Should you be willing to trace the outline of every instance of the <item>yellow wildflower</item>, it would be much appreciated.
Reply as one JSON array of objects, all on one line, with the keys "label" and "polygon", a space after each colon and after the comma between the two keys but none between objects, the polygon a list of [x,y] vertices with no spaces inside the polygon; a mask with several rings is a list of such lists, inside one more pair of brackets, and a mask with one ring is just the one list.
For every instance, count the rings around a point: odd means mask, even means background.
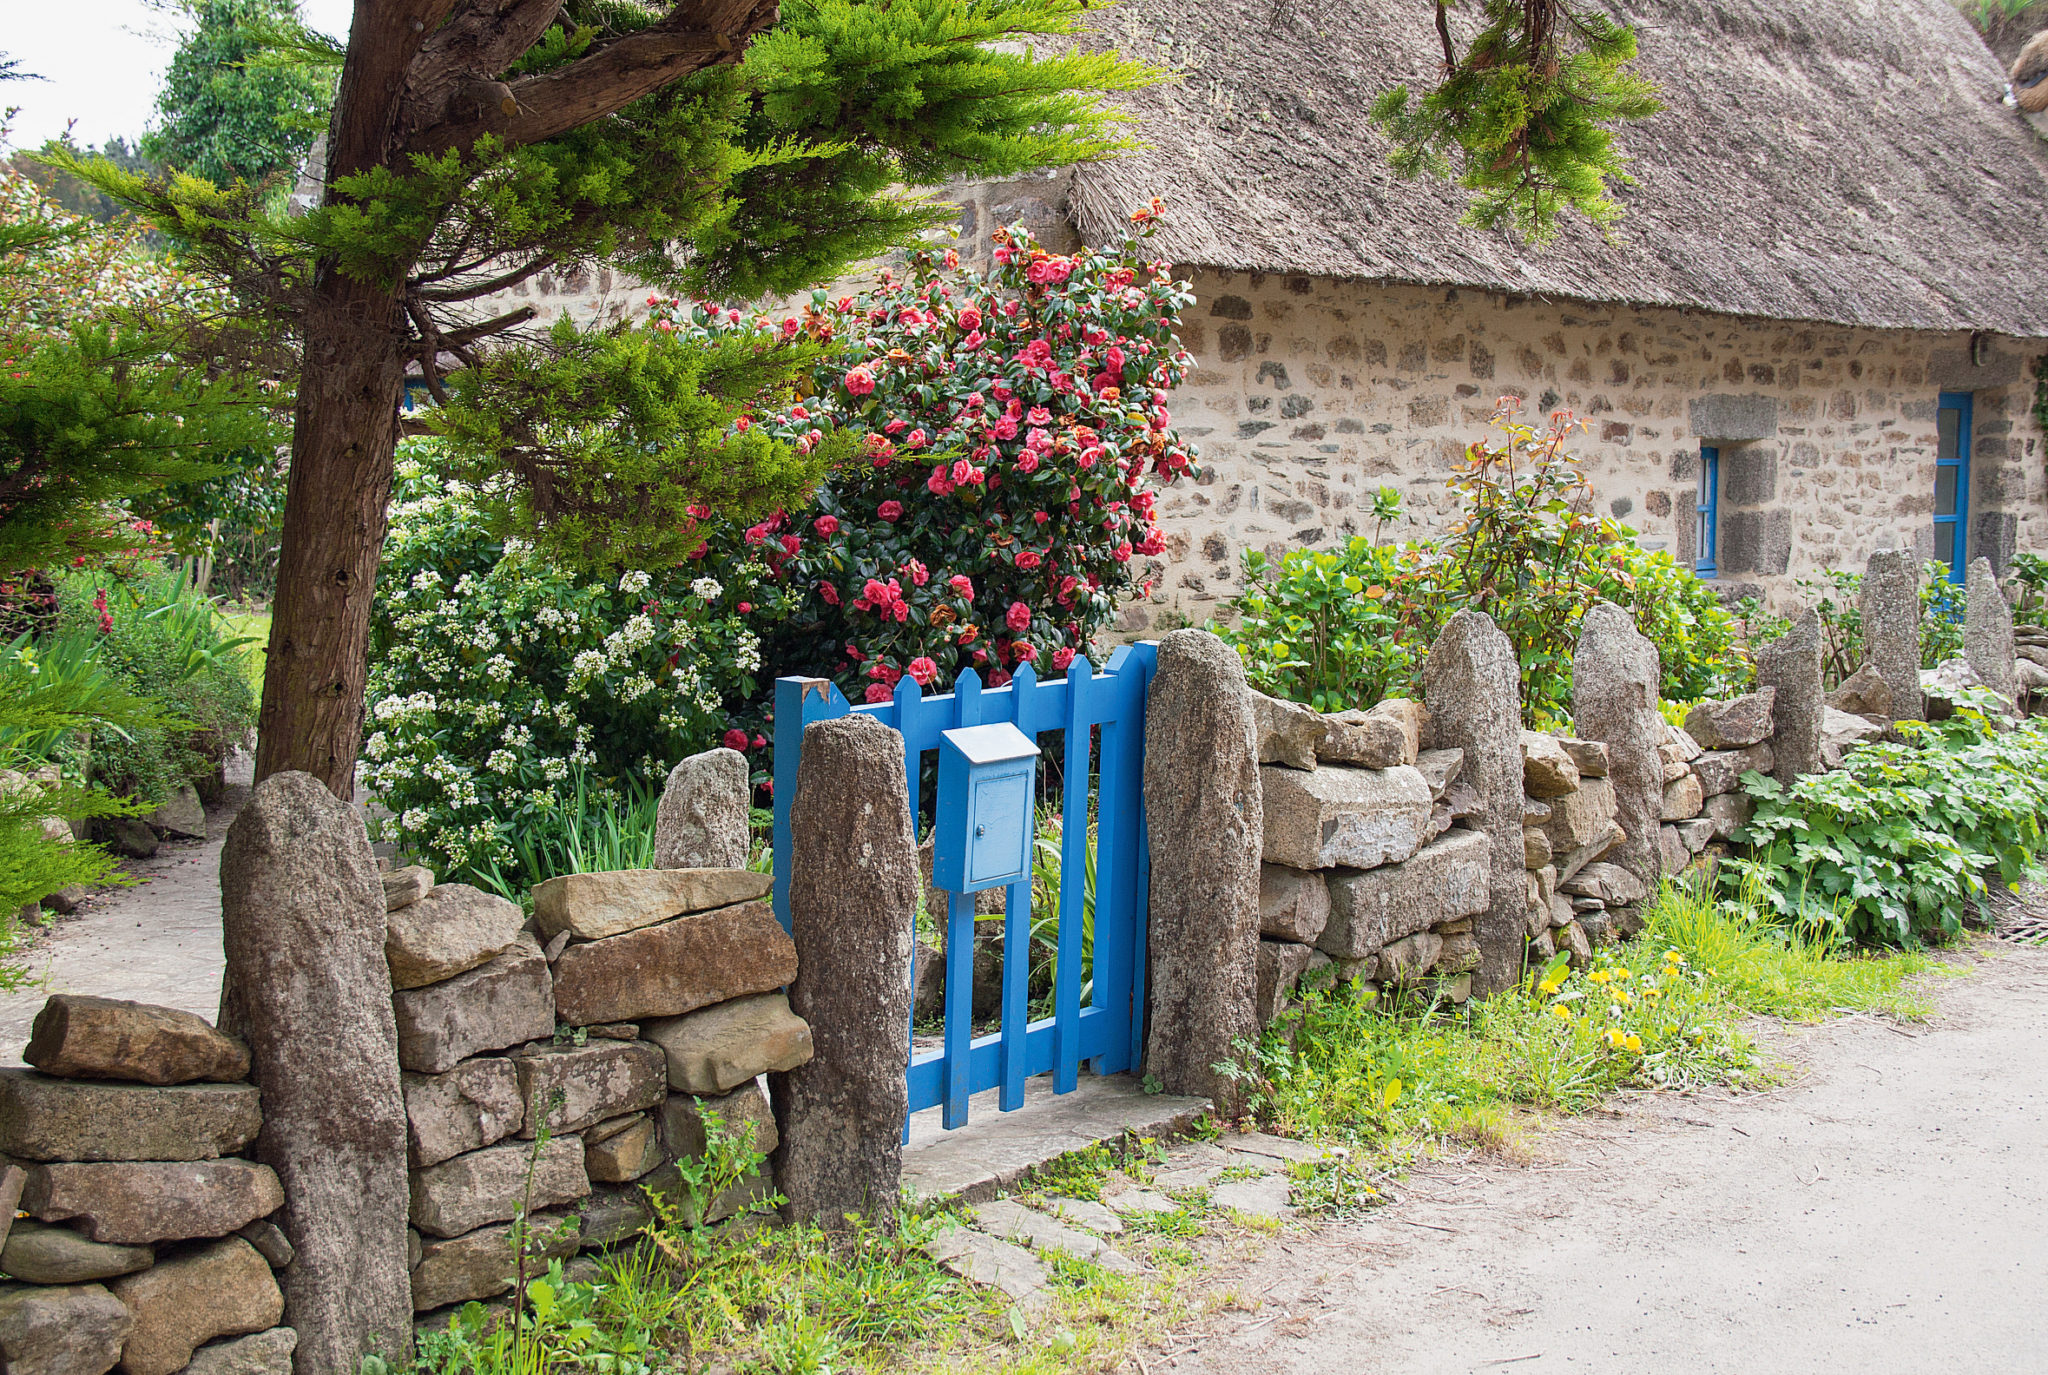
[{"label": "yellow wildflower", "polygon": [[1639,1036],[1632,1034],[1627,1036],[1624,1044],[1629,1052],[1640,1054],[1642,1050],[1642,1043]]},{"label": "yellow wildflower", "polygon": [[1588,977],[1594,983],[1603,985],[1609,982],[1610,976],[1606,970],[1594,970]]}]

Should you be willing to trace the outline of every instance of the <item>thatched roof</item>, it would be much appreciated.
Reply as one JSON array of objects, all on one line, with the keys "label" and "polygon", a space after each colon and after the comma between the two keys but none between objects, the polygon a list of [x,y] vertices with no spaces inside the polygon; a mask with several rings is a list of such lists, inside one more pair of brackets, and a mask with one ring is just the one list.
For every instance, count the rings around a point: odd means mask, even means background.
[{"label": "thatched roof", "polygon": [[1175,262],[1225,268],[1482,288],[1604,302],[1689,307],[1749,316],[1898,328],[1975,329],[2048,337],[2048,149],[2000,100],[2004,73],[1950,0],[1619,0],[1640,35],[1642,72],[1660,85],[1667,109],[1622,133],[1638,182],[1619,194],[1627,213],[1611,244],[1576,219],[1543,250],[1458,225],[1463,193],[1443,183],[1399,181],[1385,166],[1386,143],[1366,115],[1373,98],[1394,82],[1427,83],[1439,61],[1428,0],[1126,0],[1109,11],[1100,40],[1181,66],[1185,81],[1131,97],[1143,151],[1079,170],[1072,195],[1076,222],[1091,242],[1116,235],[1127,211],[1155,194],[1169,197],[1170,226],[1158,243]]}]

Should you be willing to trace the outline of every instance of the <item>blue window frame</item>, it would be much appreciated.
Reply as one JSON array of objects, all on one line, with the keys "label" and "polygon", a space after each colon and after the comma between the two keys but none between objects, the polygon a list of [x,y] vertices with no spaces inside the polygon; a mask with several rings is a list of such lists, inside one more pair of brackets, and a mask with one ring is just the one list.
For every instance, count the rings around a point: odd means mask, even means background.
[{"label": "blue window frame", "polygon": [[1972,443],[1973,400],[1971,393],[1939,393],[1937,416],[1938,443],[1934,509],[1934,559],[1949,566],[1949,581],[1959,584],[1965,582],[1968,558],[1967,545],[1970,458]]},{"label": "blue window frame", "polygon": [[1713,577],[1716,573],[1716,556],[1719,452],[1715,446],[1701,446],[1696,497],[1695,573],[1700,576]]}]

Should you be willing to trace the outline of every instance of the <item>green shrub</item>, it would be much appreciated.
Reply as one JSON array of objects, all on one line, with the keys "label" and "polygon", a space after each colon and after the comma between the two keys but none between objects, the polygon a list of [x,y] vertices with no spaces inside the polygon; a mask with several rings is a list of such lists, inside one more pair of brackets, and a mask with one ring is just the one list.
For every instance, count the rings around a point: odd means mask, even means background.
[{"label": "green shrub", "polygon": [[1779,920],[1864,944],[1910,946],[1948,940],[1958,933],[1967,904],[1983,896],[1992,877],[2008,885],[2035,871],[2032,856],[2041,848],[2048,814],[2048,723],[2030,721],[2013,730],[1993,730],[1979,707],[1968,704],[1942,723],[1899,722],[1905,741],[1862,746],[1848,755],[1839,771],[1804,776],[1788,789],[1758,773],[1745,774],[1743,782],[1757,809],[1736,839],[1754,847],[1750,857],[1726,861],[1723,882],[1759,894]]},{"label": "green shrub", "polygon": [[[1342,552],[1291,550],[1276,567],[1257,551],[1245,554],[1246,590],[1229,604],[1237,623],[1218,631],[1239,650],[1255,688],[1327,711],[1370,704],[1388,695],[1418,695],[1422,662],[1443,624],[1461,608],[1489,613],[1514,645],[1521,670],[1524,716],[1533,725],[1568,719],[1573,655],[1583,612],[1602,599],[1624,606],[1658,648],[1665,695],[1687,700],[1746,688],[1755,674],[1736,621],[1715,592],[1663,552],[1642,549],[1631,529],[1589,514],[1590,491],[1566,442],[1577,423],[1560,411],[1542,432],[1516,419],[1520,401],[1506,396],[1494,416],[1499,442],[1474,442],[1450,484],[1461,501],[1446,538],[1392,547],[1356,536]],[[1383,489],[1373,511],[1383,521],[1399,509],[1391,491]]]},{"label": "green shrub", "polygon": [[[1824,681],[1830,689],[1854,673],[1861,664],[1863,648],[1860,609],[1861,573],[1829,568],[1795,580],[1801,599],[1818,610],[1822,624]],[[1922,565],[1919,592],[1922,607],[1921,668],[1932,669],[1944,660],[1961,656],[1965,604],[1964,587],[1949,581],[1947,565],[1930,560]]]}]

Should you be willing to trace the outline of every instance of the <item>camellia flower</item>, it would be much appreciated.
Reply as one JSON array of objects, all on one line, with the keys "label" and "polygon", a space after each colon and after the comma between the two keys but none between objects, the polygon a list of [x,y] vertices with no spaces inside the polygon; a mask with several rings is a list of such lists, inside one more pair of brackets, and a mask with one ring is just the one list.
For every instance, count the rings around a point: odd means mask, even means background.
[{"label": "camellia flower", "polygon": [[974,594],[972,582],[966,575],[955,574],[948,579],[948,584],[963,596],[971,600]]},{"label": "camellia flower", "polygon": [[1011,604],[1005,615],[1005,622],[1012,631],[1020,631],[1028,627],[1032,618],[1031,608],[1025,602],[1017,601]]},{"label": "camellia flower", "polygon": [[878,517],[883,520],[892,523],[900,519],[904,512],[903,504],[899,501],[893,499],[882,501],[877,510]]},{"label": "camellia flower", "polygon": [[1071,664],[1076,656],[1076,651],[1070,647],[1063,647],[1054,652],[1052,659],[1052,664],[1055,670],[1064,672]]},{"label": "camellia flower", "polygon": [[723,738],[723,744],[727,748],[742,752],[746,751],[749,746],[749,737],[743,729],[733,728],[725,732]]},{"label": "camellia flower", "polygon": [[1042,563],[1042,556],[1035,551],[1022,550],[1015,557],[1015,566],[1026,571],[1037,569]]},{"label": "camellia flower", "polygon": [[921,686],[929,686],[938,675],[938,666],[930,657],[920,656],[911,661],[907,667],[907,674]]},{"label": "camellia flower", "polygon": [[814,528],[820,535],[831,536],[839,530],[839,522],[837,518],[829,514],[818,516],[813,523]]},{"label": "camellia flower", "polygon": [[873,393],[876,386],[876,379],[871,369],[865,365],[860,365],[848,371],[844,379],[844,384],[848,392],[857,396],[865,396]]}]

